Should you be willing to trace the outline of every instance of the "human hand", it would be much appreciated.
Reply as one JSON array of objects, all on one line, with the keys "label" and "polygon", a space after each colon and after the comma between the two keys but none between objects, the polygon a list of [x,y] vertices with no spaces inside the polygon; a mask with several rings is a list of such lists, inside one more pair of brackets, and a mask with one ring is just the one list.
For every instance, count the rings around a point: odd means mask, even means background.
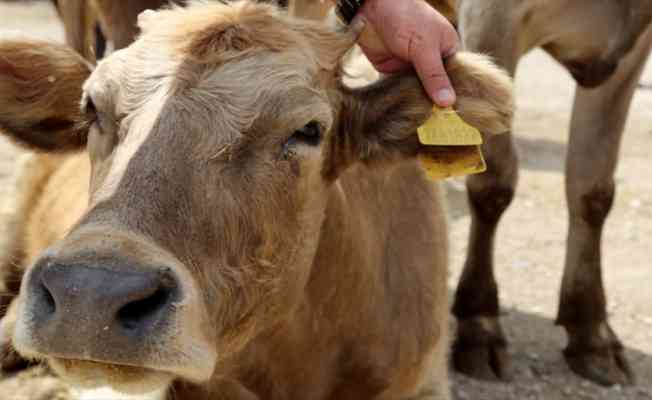
[{"label": "human hand", "polygon": [[359,39],[358,44],[377,70],[382,73],[394,73],[412,66],[414,67],[431,99],[439,106],[444,107],[453,105],[455,101],[455,93],[443,65],[443,59],[455,53],[459,45],[458,35],[453,26],[439,13],[423,0],[367,0],[356,16],[355,24],[364,24],[365,27]]}]

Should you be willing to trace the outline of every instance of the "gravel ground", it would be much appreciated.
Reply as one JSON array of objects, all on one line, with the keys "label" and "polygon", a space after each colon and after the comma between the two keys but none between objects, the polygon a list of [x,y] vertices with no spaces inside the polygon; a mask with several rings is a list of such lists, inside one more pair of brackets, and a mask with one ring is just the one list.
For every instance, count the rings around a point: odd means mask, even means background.
[{"label": "gravel ground", "polygon": [[[652,237],[652,180],[645,175],[652,166],[649,153],[652,147],[652,65],[648,65],[633,105],[622,148],[622,160],[617,174],[618,196],[605,230],[603,251],[605,276],[612,325],[627,347],[627,354],[638,376],[638,385],[630,388],[602,388],[575,377],[564,364],[560,350],[565,344],[564,332],[553,324],[557,303],[557,294],[562,272],[567,221],[563,183],[563,165],[574,84],[567,74],[544,54],[537,51],[524,58],[517,77],[517,115],[515,126],[522,167],[519,189],[513,205],[507,212],[499,230],[496,256],[497,274],[501,287],[504,327],[511,344],[514,372],[513,381],[508,383],[478,382],[453,374],[453,392],[456,400],[558,400],[565,399],[652,400],[652,297],[647,291],[652,280],[651,253],[647,239]],[[33,36],[61,41],[62,31],[48,3],[0,3],[0,37],[8,30]],[[462,180],[447,181],[450,204],[452,255],[450,289],[454,289],[463,264],[470,222]],[[72,397],[67,391],[37,370],[0,383],[0,400],[52,400]],[[0,200],[11,196],[11,178],[19,151],[0,138]],[[86,394],[85,399],[107,398],[107,393]],[[0,208],[0,228],[7,211]]]}]

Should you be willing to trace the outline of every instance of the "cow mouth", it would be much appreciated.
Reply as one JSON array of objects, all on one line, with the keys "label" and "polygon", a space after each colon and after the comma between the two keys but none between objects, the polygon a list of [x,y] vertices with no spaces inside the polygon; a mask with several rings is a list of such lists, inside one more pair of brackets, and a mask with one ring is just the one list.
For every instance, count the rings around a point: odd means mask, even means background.
[{"label": "cow mouth", "polygon": [[164,390],[169,386],[174,376],[168,372],[138,366],[102,363],[93,361],[57,358],[48,358],[49,364],[56,373],[73,386],[82,389],[93,389],[107,386],[118,392],[134,395],[149,393]]}]

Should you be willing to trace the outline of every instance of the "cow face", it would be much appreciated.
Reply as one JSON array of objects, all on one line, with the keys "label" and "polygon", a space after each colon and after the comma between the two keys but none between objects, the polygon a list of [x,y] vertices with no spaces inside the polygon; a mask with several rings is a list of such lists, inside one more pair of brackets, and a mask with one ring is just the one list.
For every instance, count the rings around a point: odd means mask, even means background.
[{"label": "cow face", "polygon": [[[320,230],[331,190],[339,177],[355,164],[384,169],[429,150],[419,144],[414,131],[430,114],[431,104],[417,79],[411,75],[397,76],[369,87],[353,90],[341,86],[339,68],[342,57],[355,41],[353,32],[337,32],[321,24],[289,19],[272,6],[241,2],[229,4],[205,4],[144,14],[140,22],[144,33],[137,42],[100,63],[81,88],[83,79],[76,79],[82,109],[66,112],[60,110],[66,101],[44,103],[41,110],[0,119],[0,124],[15,140],[41,149],[60,150],[86,142],[92,166],[88,210],[64,240],[51,247],[29,268],[24,279],[13,342],[24,356],[47,359],[59,373],[82,385],[109,384],[122,391],[142,391],[160,388],[176,377],[198,382],[208,380],[221,360],[226,360],[257,334],[287,319],[304,300],[303,294],[321,238]],[[449,61],[448,69],[458,92],[458,109],[463,118],[491,134],[507,130],[511,111],[509,80],[481,58],[462,55]],[[59,67],[61,59],[83,63],[61,47],[39,43],[40,54],[29,54],[35,43],[0,43],[0,56],[9,47],[14,52],[0,59],[0,84],[18,94],[29,81],[13,79],[16,74],[30,74],[35,65],[55,76],[68,73]],[[38,123],[57,114],[57,130]],[[51,95],[47,78],[36,90]],[[11,95],[0,102],[12,102]]]}]

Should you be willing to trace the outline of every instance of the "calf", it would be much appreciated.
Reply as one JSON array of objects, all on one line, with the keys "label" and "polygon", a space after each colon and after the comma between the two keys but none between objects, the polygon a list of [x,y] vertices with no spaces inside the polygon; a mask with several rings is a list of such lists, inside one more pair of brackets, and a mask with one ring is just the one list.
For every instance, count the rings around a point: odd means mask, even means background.
[{"label": "calf", "polygon": [[[652,44],[652,4],[649,0],[605,1],[583,0],[459,0],[459,28],[466,48],[491,55],[513,75],[521,55],[536,47],[543,48],[565,67],[578,83],[571,125],[566,167],[569,226],[566,260],[557,323],[567,329],[568,345],[563,354],[572,370],[586,378],[606,385],[632,383],[633,376],[619,340],[607,321],[606,299],[601,278],[601,238],[602,228],[613,202],[615,188],[613,176],[617,163],[620,140],[631,99]],[[453,311],[459,321],[459,330],[453,353],[454,365],[458,370],[477,377],[507,377],[509,365],[505,338],[498,319],[499,309],[497,285],[493,273],[494,236],[500,217],[512,200],[517,179],[517,158],[511,135],[502,135],[485,143],[483,150],[487,158],[488,172],[468,178],[467,184],[472,221],[468,254],[463,274],[457,290]]]},{"label": "calf", "polygon": [[[246,2],[194,4],[187,8],[146,13],[139,19],[143,33],[135,43],[103,60],[93,72],[80,56],[63,46],[31,41],[0,41],[0,128],[15,141],[47,153],[38,156],[49,171],[30,197],[35,202],[19,236],[27,267],[17,301],[2,324],[20,355],[48,362],[57,372],[79,386],[108,385],[125,392],[144,392],[169,387],[176,399],[447,399],[446,367],[447,327],[446,274],[447,241],[444,217],[438,191],[426,178],[416,159],[420,153],[443,157],[453,149],[421,146],[414,131],[430,115],[431,103],[413,73],[394,76],[367,87],[352,89],[341,85],[340,60],[354,43],[355,32],[338,32],[321,23],[290,19],[272,6]],[[492,134],[505,130],[511,114],[510,80],[482,57],[461,53],[446,64],[459,96],[457,110],[469,122]],[[87,146],[87,152],[67,153]],[[82,109],[73,106],[81,97]]]}]

